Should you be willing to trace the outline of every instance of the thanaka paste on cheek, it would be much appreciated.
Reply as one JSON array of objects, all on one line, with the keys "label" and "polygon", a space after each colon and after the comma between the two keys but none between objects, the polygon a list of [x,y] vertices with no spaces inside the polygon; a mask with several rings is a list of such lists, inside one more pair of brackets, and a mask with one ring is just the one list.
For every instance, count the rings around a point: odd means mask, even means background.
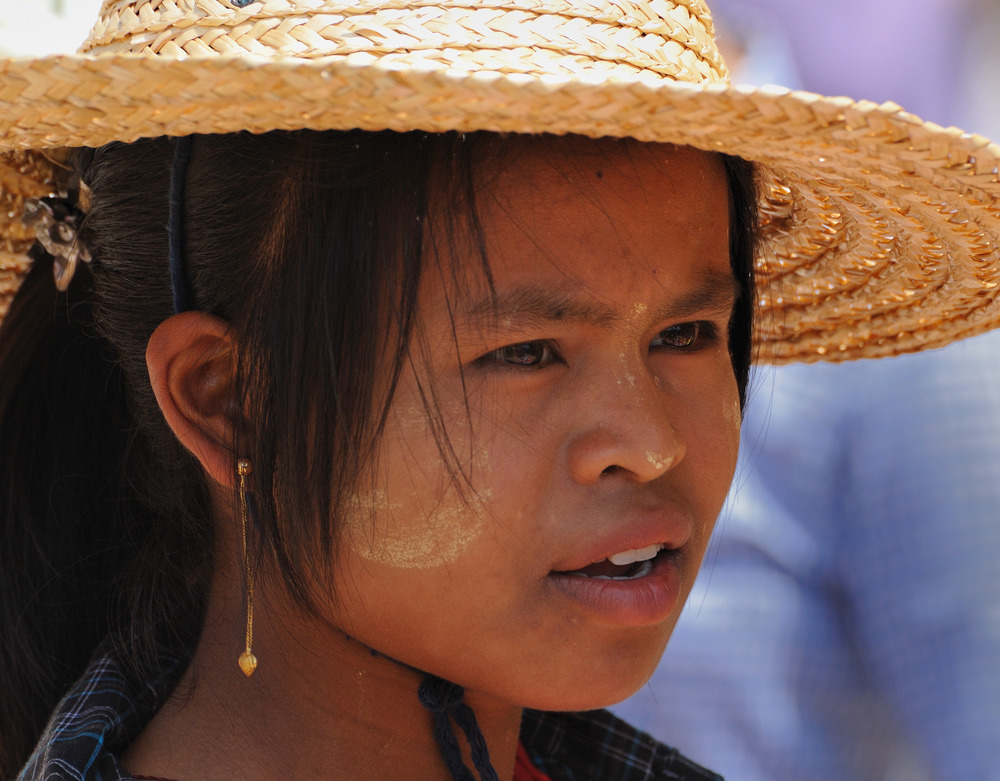
[{"label": "thanaka paste on cheek", "polygon": [[[418,570],[436,568],[456,562],[464,552],[484,531],[493,493],[491,488],[479,488],[466,482],[460,475],[447,483],[431,507],[407,501],[412,497],[404,495],[391,499],[384,490],[355,495],[351,502],[352,508],[346,521],[351,547],[362,558],[371,562],[400,569]],[[479,484],[488,483],[492,473],[488,451],[480,450],[474,458],[471,473],[466,468],[465,473],[473,476]],[[427,429],[426,416],[410,409],[397,412],[396,418],[401,430]],[[449,475],[449,469],[438,453],[433,463],[435,475]]]},{"label": "thanaka paste on cheek", "polygon": [[406,519],[400,516],[402,504],[389,502],[383,492],[357,496],[354,501],[358,509],[348,522],[352,547],[359,556],[371,562],[401,569],[429,569],[454,563],[485,529],[485,518],[492,491],[488,489],[463,498],[456,489],[450,489],[437,505],[423,515]]},{"label": "thanaka paste on cheek", "polygon": [[738,397],[728,407],[724,412],[727,424],[732,435],[730,439],[731,444],[730,457],[735,460],[738,453],[740,441],[740,434],[742,422],[742,411]]}]

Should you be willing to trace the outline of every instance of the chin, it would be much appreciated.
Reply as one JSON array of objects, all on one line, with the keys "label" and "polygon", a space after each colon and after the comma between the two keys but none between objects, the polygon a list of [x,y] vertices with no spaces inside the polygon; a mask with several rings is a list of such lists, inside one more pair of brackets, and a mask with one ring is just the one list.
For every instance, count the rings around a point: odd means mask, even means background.
[{"label": "chin", "polygon": [[623,647],[619,644],[616,650],[592,656],[590,664],[566,664],[548,678],[548,685],[535,687],[525,695],[521,706],[537,710],[556,711],[585,711],[611,706],[628,698],[648,682],[659,662],[666,644],[664,640],[655,644],[645,643]]},{"label": "chin", "polygon": [[543,693],[541,697],[536,693],[521,706],[534,710],[553,711],[585,711],[608,707],[623,701],[640,689],[648,681],[649,675],[627,681],[618,682],[606,681],[604,685],[597,686],[593,685],[582,686],[573,691]]}]

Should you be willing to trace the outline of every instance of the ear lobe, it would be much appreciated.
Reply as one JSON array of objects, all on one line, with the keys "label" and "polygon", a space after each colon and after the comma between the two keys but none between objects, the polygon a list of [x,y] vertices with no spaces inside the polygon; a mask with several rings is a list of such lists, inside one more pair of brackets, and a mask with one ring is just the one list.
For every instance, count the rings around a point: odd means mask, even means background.
[{"label": "ear lobe", "polygon": [[146,358],[151,385],[160,408],[168,424],[183,446],[196,457],[209,475],[219,484],[229,487],[235,483],[233,443],[235,425],[239,413],[234,404],[235,354],[228,326],[222,319],[200,312],[185,312],[168,318],[156,328],[147,345]]}]

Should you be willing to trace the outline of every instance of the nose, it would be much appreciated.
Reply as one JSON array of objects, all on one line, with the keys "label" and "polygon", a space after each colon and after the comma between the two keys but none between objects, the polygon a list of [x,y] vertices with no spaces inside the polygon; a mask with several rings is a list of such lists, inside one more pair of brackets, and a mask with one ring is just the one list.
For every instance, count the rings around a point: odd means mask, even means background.
[{"label": "nose", "polygon": [[574,481],[584,485],[593,484],[607,476],[620,475],[637,482],[646,482],[656,479],[681,463],[686,451],[685,441],[674,424],[671,397],[650,378],[644,383],[631,382],[621,383],[616,376],[611,382],[592,383],[582,397],[576,418],[579,424],[569,439],[566,449],[569,472]]}]

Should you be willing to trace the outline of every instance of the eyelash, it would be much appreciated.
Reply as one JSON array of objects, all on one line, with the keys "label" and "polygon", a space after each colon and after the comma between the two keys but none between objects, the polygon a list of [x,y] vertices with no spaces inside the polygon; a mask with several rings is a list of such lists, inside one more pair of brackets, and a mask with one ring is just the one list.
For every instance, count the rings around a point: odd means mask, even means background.
[{"label": "eyelash", "polygon": [[[662,331],[654,341],[655,346],[686,352],[694,352],[701,348],[713,343],[717,340],[718,329],[715,323],[708,321],[694,321],[670,326]],[[672,344],[655,345],[656,340],[664,339],[667,334],[677,342]]]},{"label": "eyelash", "polygon": [[[501,366],[517,369],[535,369],[544,368],[555,362],[559,357],[552,344],[546,341],[532,341],[507,345],[488,353],[480,358],[478,362],[488,364],[497,364]],[[544,355],[536,361],[524,360],[526,350],[533,349],[542,349]]]},{"label": "eyelash", "polygon": [[[517,369],[542,369],[562,359],[551,341],[537,340],[506,345],[482,356],[476,363],[497,365]],[[694,352],[716,341],[718,329],[714,323],[706,321],[695,321],[670,326],[659,333],[651,345],[651,349],[663,349],[686,353]]]}]

